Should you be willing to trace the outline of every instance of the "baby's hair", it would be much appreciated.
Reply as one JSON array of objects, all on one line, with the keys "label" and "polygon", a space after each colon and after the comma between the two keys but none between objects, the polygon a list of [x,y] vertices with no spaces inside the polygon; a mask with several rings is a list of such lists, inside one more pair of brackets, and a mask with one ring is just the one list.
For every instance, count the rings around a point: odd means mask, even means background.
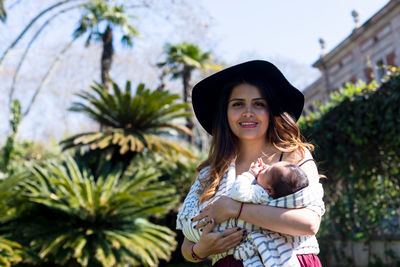
[{"label": "baby's hair", "polygon": [[272,177],[272,186],[274,189],[274,193],[273,198],[279,198],[287,195],[292,194],[308,186],[309,182],[306,173],[300,168],[294,164],[289,164],[284,167],[289,168],[290,171],[288,175],[282,175],[276,176],[276,175]]}]

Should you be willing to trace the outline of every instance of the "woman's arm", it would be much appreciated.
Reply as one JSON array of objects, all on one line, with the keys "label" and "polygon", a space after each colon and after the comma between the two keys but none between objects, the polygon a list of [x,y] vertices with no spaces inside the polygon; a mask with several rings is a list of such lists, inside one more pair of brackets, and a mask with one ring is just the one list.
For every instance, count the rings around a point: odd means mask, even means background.
[{"label": "woman's arm", "polygon": [[306,208],[294,209],[287,209],[275,207],[245,203],[243,206],[240,218],[241,219],[252,224],[257,225],[275,232],[299,236],[306,235],[314,235],[318,232],[320,224],[320,218],[318,214],[313,211]]},{"label": "woman's arm", "polygon": [[[256,204],[244,203],[240,217],[242,220],[272,231],[293,235],[315,235],[318,231],[320,223],[320,216],[313,211],[306,208],[292,209],[288,209]],[[216,223],[219,223],[237,215],[240,208],[241,203],[232,199],[227,196],[221,196],[220,198],[202,210],[202,213],[192,218],[194,222],[198,221],[207,216],[215,219]],[[198,223],[196,229],[204,227],[205,223]]]}]

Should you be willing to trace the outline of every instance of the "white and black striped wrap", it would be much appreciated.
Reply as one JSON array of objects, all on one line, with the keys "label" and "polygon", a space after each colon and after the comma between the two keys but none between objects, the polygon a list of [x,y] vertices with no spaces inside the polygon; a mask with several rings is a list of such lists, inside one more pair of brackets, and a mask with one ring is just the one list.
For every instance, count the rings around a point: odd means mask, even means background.
[{"label": "white and black striped wrap", "polygon": [[[270,198],[266,192],[260,187],[253,182],[254,177],[246,172],[236,179],[235,165],[233,163],[221,180],[219,188],[217,193],[214,197],[198,206],[199,196],[197,192],[201,186],[199,181],[208,175],[208,167],[200,171],[199,175],[190,190],[177,216],[177,229],[181,229],[186,238],[194,242],[198,242],[202,233],[198,230],[192,228],[197,222],[191,223],[191,218],[199,214],[200,210],[223,195],[231,196],[233,199],[239,195],[250,198],[246,201],[251,202],[258,199],[256,203],[285,208],[300,208],[304,207],[313,210],[321,217],[325,211],[322,199],[323,195],[322,185],[319,183],[315,183],[291,195],[277,199]],[[291,236],[270,231],[248,223],[242,220],[232,218],[214,227],[213,231],[220,232],[226,229],[238,226],[247,229],[248,234],[244,241],[235,248],[223,253],[210,256],[212,260],[213,264],[220,259],[228,255],[232,255],[243,260],[244,266],[284,266],[299,266],[295,254],[319,254],[319,247],[315,236]],[[251,187],[255,190],[255,199],[247,194],[242,195],[241,185],[237,182],[247,179],[246,186]]]}]

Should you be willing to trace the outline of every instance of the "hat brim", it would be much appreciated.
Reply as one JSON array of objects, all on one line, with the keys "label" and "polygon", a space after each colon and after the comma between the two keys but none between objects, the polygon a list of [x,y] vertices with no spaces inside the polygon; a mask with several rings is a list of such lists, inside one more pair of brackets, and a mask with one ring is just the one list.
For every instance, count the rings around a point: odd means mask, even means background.
[{"label": "hat brim", "polygon": [[216,116],[216,112],[219,98],[222,90],[226,85],[235,82],[256,80],[262,83],[265,83],[267,87],[275,91],[275,95],[279,98],[281,105],[280,110],[287,112],[294,117],[297,121],[301,114],[304,106],[304,95],[288,81],[278,68],[270,62],[261,60],[255,60],[242,63],[222,70],[200,81],[193,87],[192,94],[192,103],[194,112],[197,119],[204,129],[211,135],[213,122]]}]

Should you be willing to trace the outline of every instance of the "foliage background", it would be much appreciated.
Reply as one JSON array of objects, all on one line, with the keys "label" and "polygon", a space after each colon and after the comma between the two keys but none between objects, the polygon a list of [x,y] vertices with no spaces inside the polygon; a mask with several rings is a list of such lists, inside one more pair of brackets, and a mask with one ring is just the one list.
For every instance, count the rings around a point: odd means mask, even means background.
[{"label": "foliage background", "polygon": [[[303,135],[316,145],[315,155],[320,170],[327,178],[322,180],[324,185],[326,212],[323,218],[319,235],[322,246],[322,256],[326,258],[331,251],[333,240],[347,240],[367,242],[378,239],[389,241],[399,239],[400,196],[400,73],[396,68],[392,68],[389,76],[379,86],[374,82],[368,85],[364,83],[351,84],[331,95],[331,101],[320,107],[318,112],[310,114],[299,121]],[[343,252],[338,257],[343,256]]]}]

